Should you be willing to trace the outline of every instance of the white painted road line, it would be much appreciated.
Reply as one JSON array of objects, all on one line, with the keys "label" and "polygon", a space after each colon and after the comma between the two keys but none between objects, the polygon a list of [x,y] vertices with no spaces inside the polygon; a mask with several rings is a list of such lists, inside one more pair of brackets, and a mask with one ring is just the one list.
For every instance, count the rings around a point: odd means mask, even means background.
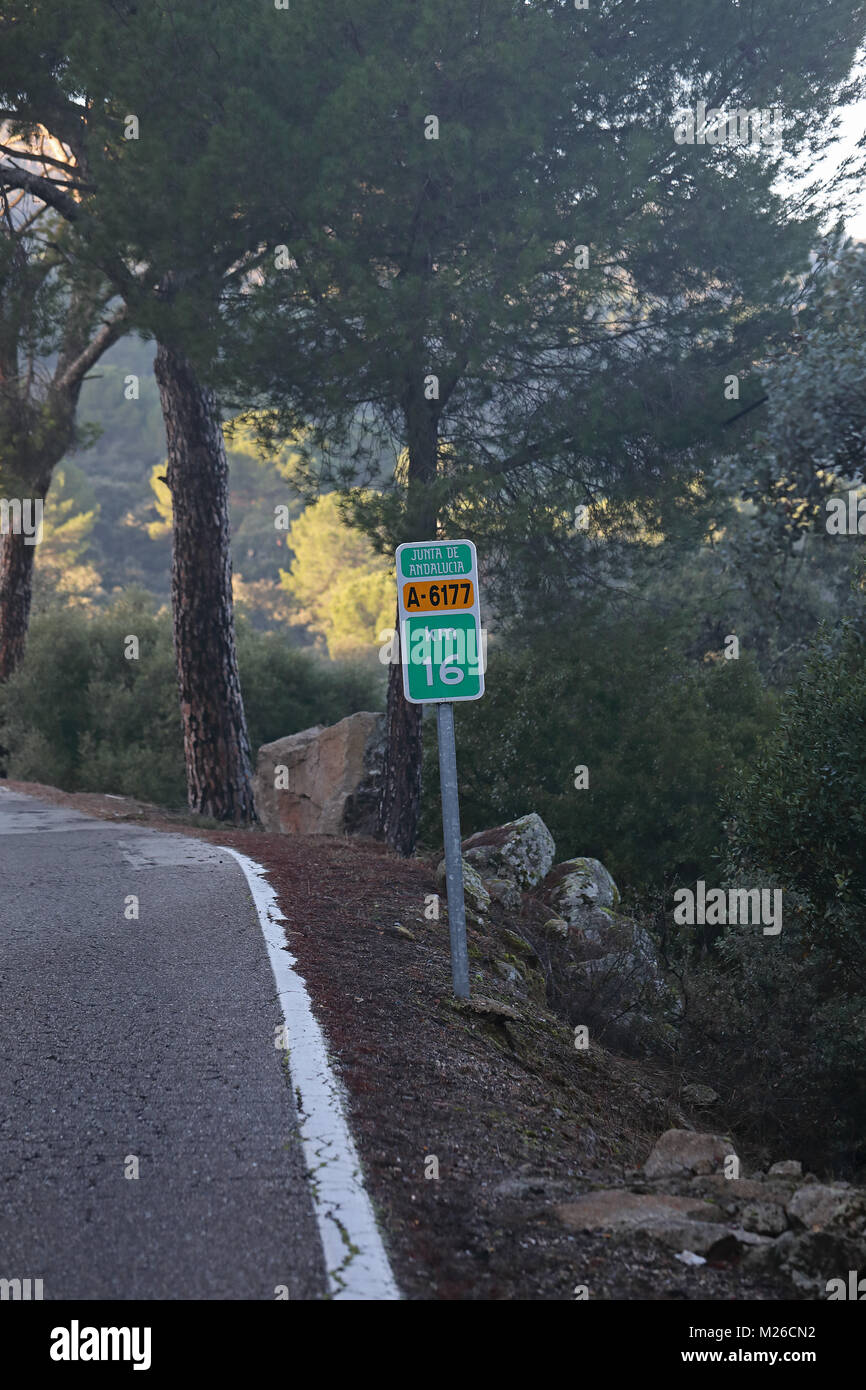
[{"label": "white painted road line", "polygon": [[363,1181],[359,1158],[349,1129],[339,1081],[331,1068],[322,1031],[314,1015],[304,980],[295,972],[297,962],[288,950],[283,918],[274,892],[259,864],[231,848],[220,846],[241,864],[254,900],[276,982],[286,1027],[292,1083],[300,1095],[299,1125],[307,1167],[311,1173],[314,1208],[324,1250],[330,1291],[335,1299],[377,1301],[400,1298]]}]

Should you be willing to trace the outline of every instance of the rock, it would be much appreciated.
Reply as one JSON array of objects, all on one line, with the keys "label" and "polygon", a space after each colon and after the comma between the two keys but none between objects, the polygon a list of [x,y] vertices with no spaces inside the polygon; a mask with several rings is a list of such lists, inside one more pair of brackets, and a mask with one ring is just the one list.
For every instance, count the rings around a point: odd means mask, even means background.
[{"label": "rock", "polygon": [[[640,978],[641,985],[663,988],[654,945],[648,933],[629,919],[615,912],[621,898],[611,875],[597,859],[577,857],[557,865],[548,876],[551,903],[558,915],[557,920],[565,920],[576,943],[596,948],[606,956],[623,955],[618,971]],[[608,966],[600,966],[602,973],[608,973]]]},{"label": "rock", "polygon": [[585,1230],[621,1227],[637,1230],[661,1221],[669,1221],[672,1217],[692,1219],[717,1224],[717,1207],[696,1197],[661,1194],[641,1194],[617,1188],[590,1192],[556,1208],[555,1213],[563,1223],[573,1229]]},{"label": "rock", "polygon": [[520,913],[522,909],[522,899],[520,891],[512,881],[504,878],[484,878],[484,885],[492,900],[498,903],[507,911],[513,913]]},{"label": "rock", "polygon": [[[464,858],[462,862],[463,870],[464,901],[467,917],[477,923],[483,922],[490,908],[490,896],[477,870]],[[446,893],[446,863],[444,858],[436,868],[436,888],[443,897]]]},{"label": "rock", "polygon": [[816,1183],[799,1187],[786,1206],[787,1214],[793,1226],[813,1231],[829,1228],[857,1235],[866,1230],[866,1197],[854,1189]]},{"label": "rock", "polygon": [[757,1201],[746,1204],[742,1209],[739,1218],[742,1226],[747,1230],[770,1236],[778,1236],[788,1228],[785,1212],[781,1206],[771,1202]]},{"label": "rock", "polygon": [[799,1161],[793,1160],[786,1160],[774,1163],[768,1170],[770,1176],[789,1177],[799,1178],[802,1174],[802,1165]]},{"label": "rock", "polygon": [[[553,876],[575,864],[597,866],[598,871],[593,879],[582,869],[555,881],[551,899],[560,915],[544,926],[545,935],[562,935],[568,944],[570,957],[580,966],[578,973],[597,991],[603,989],[607,1011],[625,1016],[642,1001],[665,999],[673,1009],[676,998],[663,979],[652,939],[646,931],[605,904],[599,905],[593,896],[586,896],[587,886],[607,900],[618,893],[606,870],[596,860],[574,860],[553,870]],[[568,933],[563,933],[558,923],[565,921]],[[609,890],[603,876],[610,882]]]},{"label": "rock", "polygon": [[549,876],[551,903],[560,915],[572,925],[579,926],[589,910],[595,908],[617,909],[620,901],[620,894],[610,874],[598,860],[592,858],[576,857],[554,867]]},{"label": "rock", "polygon": [[502,1022],[515,1022],[523,1020],[523,1015],[516,1009],[498,1001],[494,1001],[480,995],[476,995],[467,1000],[453,998],[448,1001],[450,1006],[457,1012],[476,1014]]},{"label": "rock", "polygon": [[859,1271],[866,1259],[866,1240],[826,1231],[808,1232],[800,1235],[789,1229],[770,1244],[747,1252],[743,1261],[743,1266],[751,1272],[762,1274],[778,1272],[787,1277],[800,1292],[808,1297],[826,1299],[831,1291],[831,1281],[846,1277],[848,1271]]},{"label": "rock", "polygon": [[692,1106],[698,1108],[708,1108],[718,1103],[720,1097],[711,1087],[697,1083],[690,1083],[683,1087],[681,1094],[681,1100],[684,1105]]},{"label": "rock", "polygon": [[494,967],[508,984],[525,992],[541,1006],[547,1003],[547,978],[534,948],[523,936],[504,928],[500,928],[495,932],[500,945],[506,948],[506,957],[494,960]]},{"label": "rock", "polygon": [[569,935],[569,925],[563,918],[555,917],[547,920],[543,925],[541,929],[543,935],[551,939],[567,939]]},{"label": "rock", "polygon": [[399,936],[412,941],[416,940],[414,933],[399,922],[394,922],[392,929],[393,933]]},{"label": "rock", "polygon": [[486,878],[506,878],[519,888],[526,890],[533,888],[547,875],[555,855],[555,842],[541,818],[535,813],[531,813],[505,825],[480,832],[463,841],[464,857]]},{"label": "rock", "polygon": [[615,949],[632,951],[654,966],[655,962],[655,951],[651,939],[645,930],[637,927],[631,919],[616,913],[612,909],[589,907],[577,919],[569,922],[570,935],[575,939],[607,951]]},{"label": "rock", "polygon": [[642,1170],[648,1178],[666,1178],[689,1174],[702,1174],[714,1172],[723,1168],[726,1159],[736,1154],[730,1138],[717,1135],[684,1130],[670,1129],[660,1136]]},{"label": "rock", "polygon": [[758,1233],[748,1231],[741,1227],[732,1226],[719,1236],[707,1250],[708,1257],[716,1261],[738,1259],[743,1252],[751,1248],[765,1248],[773,1243],[771,1239]]},{"label": "rock", "polygon": [[756,1178],[742,1177],[734,1179],[726,1177],[724,1172],[701,1175],[690,1178],[689,1185],[692,1190],[716,1197],[717,1200],[725,1202],[769,1202],[784,1209],[792,1194],[792,1183],[783,1179],[766,1179],[762,1182]]},{"label": "rock", "polygon": [[764,1244],[763,1237],[720,1222],[718,1208],[694,1198],[661,1194],[643,1195],[618,1189],[588,1193],[572,1202],[556,1205],[554,1213],[564,1225],[575,1230],[605,1230],[621,1236],[644,1234],[677,1251],[688,1250],[692,1253],[716,1260],[735,1257],[745,1247]]},{"label": "rock", "polygon": [[518,954],[525,957],[533,964],[537,964],[538,960],[535,950],[527,940],[518,934],[506,929],[501,929],[498,933],[502,943]]},{"label": "rock", "polygon": [[638,1012],[645,995],[647,982],[639,963],[629,954],[611,954],[596,958],[571,963],[565,968],[572,991],[576,987],[593,999],[601,1001],[603,1013],[614,1013],[620,1021]]},{"label": "rock", "polygon": [[674,1013],[677,998],[667,987],[654,962],[638,950],[629,949],[629,941],[600,955],[597,949],[570,936],[567,946],[568,958],[564,964],[554,958],[551,963],[554,985],[559,982],[573,1010],[611,1021],[603,1033],[609,1046],[652,1051],[671,1030],[671,1025],[662,1015]]},{"label": "rock", "polygon": [[316,726],[259,747],[254,782],[255,807],[265,831],[287,834],[375,834],[376,810],[384,747],[385,725],[384,715],[361,711],[329,727]]},{"label": "rock", "polygon": [[507,985],[520,987],[523,983],[523,977],[520,971],[510,962],[499,959],[495,959],[493,964],[496,971]]}]

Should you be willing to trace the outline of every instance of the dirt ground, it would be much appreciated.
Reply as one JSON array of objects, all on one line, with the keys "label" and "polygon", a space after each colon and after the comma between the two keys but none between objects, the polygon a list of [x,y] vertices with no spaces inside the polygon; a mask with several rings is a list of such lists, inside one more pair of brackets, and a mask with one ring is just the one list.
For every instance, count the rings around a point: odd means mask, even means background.
[{"label": "dirt ground", "polygon": [[[637,1169],[662,1131],[689,1122],[677,1103],[682,1076],[663,1067],[616,1056],[598,1046],[579,1053],[569,1028],[548,1009],[543,996],[517,999],[501,977],[501,948],[487,930],[469,929],[473,1000],[461,1005],[451,997],[447,923],[424,915],[435,889],[435,860],[399,859],[374,841],[205,828],[186,813],[170,813],[126,798],[62,792],[33,784],[5,782],[5,786],[98,816],[198,836],[243,852],[265,867],[287,920],[287,934],[346,1090],[352,1126],[398,1283],[409,1299],[570,1301],[581,1284],[595,1300],[737,1300],[790,1298],[791,1288],[747,1276],[734,1261],[689,1267],[643,1236],[622,1240],[564,1229],[553,1211],[556,1204],[597,1187],[635,1183]],[[499,926],[519,927],[498,906]]]}]

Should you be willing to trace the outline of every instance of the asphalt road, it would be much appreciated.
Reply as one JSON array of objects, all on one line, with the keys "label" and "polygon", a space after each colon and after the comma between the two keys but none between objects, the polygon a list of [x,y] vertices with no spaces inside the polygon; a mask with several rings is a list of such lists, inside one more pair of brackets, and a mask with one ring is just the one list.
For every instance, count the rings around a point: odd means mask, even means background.
[{"label": "asphalt road", "polygon": [[[99,820],[0,790],[0,1278],[43,1279],[44,1298],[273,1299],[279,1285],[295,1300],[323,1297],[326,1286],[324,1260],[300,1148],[292,1084],[273,1034],[281,1018],[276,986],[243,870],[227,853],[201,841]],[[131,895],[138,899],[138,920],[126,917]]]}]

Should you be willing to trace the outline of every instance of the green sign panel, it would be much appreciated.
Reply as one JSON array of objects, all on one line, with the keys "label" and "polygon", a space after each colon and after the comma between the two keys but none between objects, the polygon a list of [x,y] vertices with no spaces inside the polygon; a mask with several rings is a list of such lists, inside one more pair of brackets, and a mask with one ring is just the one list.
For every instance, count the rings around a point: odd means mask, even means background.
[{"label": "green sign panel", "polygon": [[476,552],[470,541],[405,543],[396,552],[397,582],[404,692],[407,701],[418,703],[479,699],[484,691],[484,653],[482,644]]},{"label": "green sign panel", "polygon": [[441,543],[434,542],[401,545],[397,550],[398,568],[405,580],[436,578],[471,574],[475,567],[474,545],[469,542]]}]

